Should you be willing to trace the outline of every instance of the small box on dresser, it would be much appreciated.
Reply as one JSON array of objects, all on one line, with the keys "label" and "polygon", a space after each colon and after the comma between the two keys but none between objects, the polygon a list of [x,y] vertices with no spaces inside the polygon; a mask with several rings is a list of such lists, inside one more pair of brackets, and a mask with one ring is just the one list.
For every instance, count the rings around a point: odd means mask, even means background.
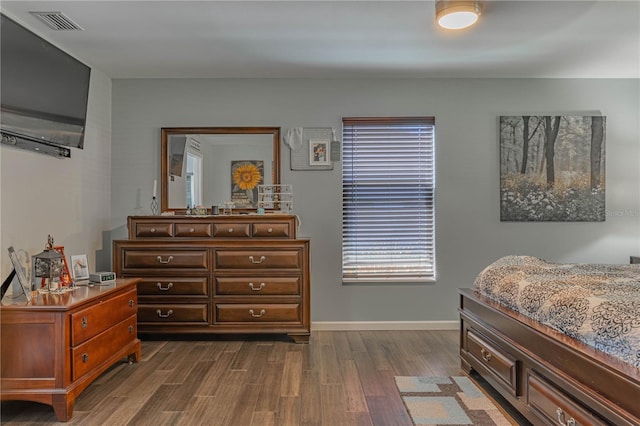
[{"label": "small box on dresser", "polygon": [[194,216],[140,216],[128,218],[129,240],[114,240],[113,250],[114,268],[119,277],[139,277],[138,294],[140,301],[138,317],[138,329],[141,334],[171,334],[224,333],[251,334],[255,333],[286,334],[297,342],[308,342],[310,331],[310,306],[309,239],[297,238],[297,216],[280,214],[253,215]]}]

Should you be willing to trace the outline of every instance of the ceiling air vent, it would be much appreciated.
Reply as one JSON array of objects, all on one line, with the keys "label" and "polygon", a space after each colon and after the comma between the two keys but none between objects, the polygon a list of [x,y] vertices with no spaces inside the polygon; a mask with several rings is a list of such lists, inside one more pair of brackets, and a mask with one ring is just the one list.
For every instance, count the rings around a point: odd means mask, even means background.
[{"label": "ceiling air vent", "polygon": [[82,28],[61,12],[35,12],[30,12],[30,13],[45,23],[49,27],[54,30],[59,31],[83,31],[83,28]]}]

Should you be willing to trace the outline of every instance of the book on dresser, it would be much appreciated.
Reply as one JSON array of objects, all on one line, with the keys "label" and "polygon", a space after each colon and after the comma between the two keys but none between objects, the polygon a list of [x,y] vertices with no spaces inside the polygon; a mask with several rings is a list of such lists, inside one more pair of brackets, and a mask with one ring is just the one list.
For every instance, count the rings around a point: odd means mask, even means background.
[{"label": "book on dresser", "polygon": [[133,216],[128,218],[128,239],[113,241],[113,267],[117,277],[140,277],[138,285],[138,333],[143,334],[252,334],[256,333],[285,334],[298,343],[307,343],[310,335],[310,273],[309,269],[310,239],[297,237],[298,220],[295,215],[275,214],[244,214],[238,215],[195,216]]}]

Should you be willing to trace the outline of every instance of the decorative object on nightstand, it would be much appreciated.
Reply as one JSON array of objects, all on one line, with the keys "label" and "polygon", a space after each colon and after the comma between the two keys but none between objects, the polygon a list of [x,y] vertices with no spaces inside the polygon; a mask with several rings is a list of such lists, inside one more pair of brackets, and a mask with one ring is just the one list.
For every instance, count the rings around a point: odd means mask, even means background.
[{"label": "decorative object on nightstand", "polygon": [[64,269],[64,263],[63,256],[58,252],[53,249],[54,245],[54,240],[52,236],[48,234],[48,239],[44,251],[36,255],[32,256],[32,262],[33,268],[32,275],[36,288],[43,287],[50,292],[62,291],[61,282]]},{"label": "decorative object on nightstand", "polygon": [[640,256],[630,256],[630,263],[633,264],[640,264]]}]

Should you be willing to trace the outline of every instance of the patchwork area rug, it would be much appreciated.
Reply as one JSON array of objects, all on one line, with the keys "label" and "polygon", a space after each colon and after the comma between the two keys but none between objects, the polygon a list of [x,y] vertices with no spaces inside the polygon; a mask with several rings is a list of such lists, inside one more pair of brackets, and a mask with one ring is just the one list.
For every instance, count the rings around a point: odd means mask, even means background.
[{"label": "patchwork area rug", "polygon": [[489,398],[468,377],[462,376],[440,377],[428,377],[396,376],[395,381],[401,396],[415,426],[440,425],[510,426],[512,424]]}]

